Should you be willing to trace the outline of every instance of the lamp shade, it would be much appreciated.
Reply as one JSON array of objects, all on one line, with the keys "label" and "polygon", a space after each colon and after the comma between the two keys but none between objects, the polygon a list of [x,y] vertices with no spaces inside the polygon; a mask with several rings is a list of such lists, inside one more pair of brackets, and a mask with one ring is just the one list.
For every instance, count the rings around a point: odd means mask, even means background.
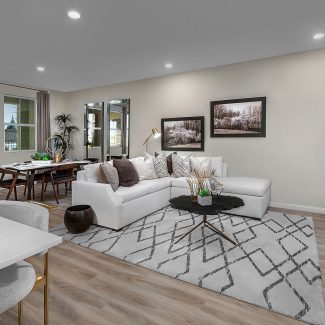
[{"label": "lamp shade", "polygon": [[152,128],[150,135],[147,137],[143,144],[143,145],[147,144],[147,143],[151,137],[158,138],[162,135],[161,134],[160,131],[156,128]]},{"label": "lamp shade", "polygon": [[153,128],[152,130],[152,134],[154,138],[159,138],[161,135],[160,131],[156,128]]}]

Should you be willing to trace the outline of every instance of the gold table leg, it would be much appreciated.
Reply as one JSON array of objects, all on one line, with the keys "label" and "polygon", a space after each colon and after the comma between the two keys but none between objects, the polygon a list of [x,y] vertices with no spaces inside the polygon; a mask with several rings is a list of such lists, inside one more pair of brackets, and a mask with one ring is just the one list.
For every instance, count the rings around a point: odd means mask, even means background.
[{"label": "gold table leg", "polygon": [[23,324],[23,301],[20,301],[18,304],[18,324],[21,325]]}]

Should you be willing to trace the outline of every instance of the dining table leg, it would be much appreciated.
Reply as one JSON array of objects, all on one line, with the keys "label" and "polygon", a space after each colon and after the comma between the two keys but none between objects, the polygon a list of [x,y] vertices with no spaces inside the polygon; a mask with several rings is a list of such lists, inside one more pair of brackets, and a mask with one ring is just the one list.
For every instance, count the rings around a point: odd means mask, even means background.
[{"label": "dining table leg", "polygon": [[27,200],[31,200],[32,199],[31,196],[32,190],[34,183],[35,170],[31,170],[31,173],[28,179],[28,185]]}]

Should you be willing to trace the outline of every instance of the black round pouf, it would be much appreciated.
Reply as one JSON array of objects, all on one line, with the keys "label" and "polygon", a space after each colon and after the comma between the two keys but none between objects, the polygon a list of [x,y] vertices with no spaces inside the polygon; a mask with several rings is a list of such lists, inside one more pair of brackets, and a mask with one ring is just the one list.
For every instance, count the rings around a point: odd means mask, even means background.
[{"label": "black round pouf", "polygon": [[76,205],[68,208],[66,210],[64,217],[64,223],[69,232],[74,234],[78,234],[84,232],[89,229],[90,225],[94,222],[93,221],[95,214],[93,210],[90,205]]}]

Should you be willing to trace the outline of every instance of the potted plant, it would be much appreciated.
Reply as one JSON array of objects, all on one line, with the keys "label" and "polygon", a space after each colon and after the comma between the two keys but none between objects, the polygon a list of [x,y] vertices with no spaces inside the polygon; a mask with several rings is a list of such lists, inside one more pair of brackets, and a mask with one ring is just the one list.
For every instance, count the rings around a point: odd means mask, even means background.
[{"label": "potted plant", "polygon": [[79,131],[79,128],[73,124],[73,120],[71,114],[66,114],[62,113],[55,117],[55,121],[57,125],[58,131],[51,138],[51,143],[52,151],[54,152],[61,151],[62,156],[64,160],[68,151],[73,148],[72,140],[72,136],[74,133]]},{"label": "potted plant", "polygon": [[52,162],[52,157],[47,153],[36,152],[35,154],[31,155],[32,161],[32,163],[36,164],[39,163],[41,164],[50,163]]},{"label": "potted plant", "polygon": [[200,206],[205,206],[212,205],[212,195],[211,195],[209,190],[207,189],[202,189],[199,191],[198,198],[198,204],[202,205]]}]

